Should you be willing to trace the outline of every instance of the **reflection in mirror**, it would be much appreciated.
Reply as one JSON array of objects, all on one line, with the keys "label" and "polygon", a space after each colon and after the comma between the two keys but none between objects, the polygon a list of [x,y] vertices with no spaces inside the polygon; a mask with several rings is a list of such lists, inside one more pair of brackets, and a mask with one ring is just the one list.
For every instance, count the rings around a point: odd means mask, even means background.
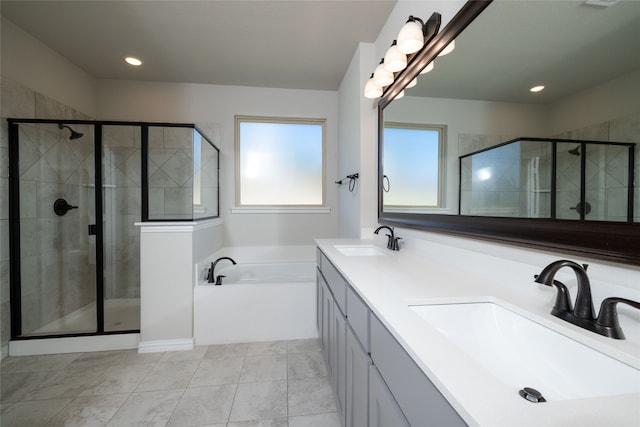
[{"label": "reflection in mirror", "polygon": [[461,182],[460,187],[460,213],[464,215],[541,218],[581,219],[632,222],[633,175],[634,144],[522,138],[460,157]]},{"label": "reflection in mirror", "polygon": [[445,127],[397,123],[386,121],[384,131],[385,148],[383,161],[385,173],[383,183],[385,210],[401,212],[428,212],[433,208],[439,208],[441,204],[441,190],[443,183],[441,174],[444,149]]},{"label": "reflection in mirror", "polygon": [[[409,123],[418,126],[437,123],[448,128],[445,144],[447,157],[443,160],[443,201],[437,213],[472,214],[458,205],[459,172],[458,157],[523,136],[640,143],[640,117],[634,92],[640,85],[640,55],[628,54],[640,50],[640,2],[623,1],[605,9],[587,5],[580,1],[550,2],[525,2],[501,1],[492,3],[456,40],[456,48],[450,55],[437,57],[432,63],[435,67],[432,71],[418,76],[418,85],[405,90],[405,97],[390,103],[384,110],[384,127],[389,122]],[[613,195],[608,202],[611,211],[626,211],[626,200]],[[395,203],[388,200],[392,194],[386,192],[383,196],[383,211],[395,211]],[[640,187],[635,194],[635,221],[640,221]],[[575,210],[566,214],[558,211],[558,218],[580,219]],[[545,90],[532,94],[528,89],[538,83],[545,83]],[[532,22],[545,22],[545,31],[541,32]],[[611,219],[601,215],[587,215],[585,219]],[[612,206],[612,200],[622,200],[625,205]],[[640,150],[636,150],[635,164],[640,164]],[[392,187],[398,192],[404,191],[399,182]],[[527,214],[521,209],[516,216]],[[387,144],[383,143],[385,160]],[[548,50],[538,46],[554,46]],[[579,23],[569,27],[566,22]],[[384,174],[389,176],[386,163]],[[602,179],[615,179],[609,175]]]},{"label": "reflection in mirror", "polygon": [[[624,178],[631,169],[640,170],[640,112],[637,101],[640,97],[640,53],[640,2],[623,0],[604,7],[590,5],[581,0],[554,2],[503,1],[467,2],[456,16],[414,57],[408,66],[384,92],[379,105],[379,222],[388,225],[406,226],[582,254],[640,265],[637,243],[640,233],[640,186],[631,186]],[[522,137],[533,139],[572,140],[556,147],[558,166],[558,193],[554,214],[552,199],[544,197],[546,182],[540,181],[538,204],[530,207],[513,202],[509,210],[480,213],[481,205],[470,202],[481,197],[468,188],[465,201],[471,203],[461,207],[459,158]],[[396,211],[386,200],[382,179],[386,175],[384,129],[387,122],[447,126],[442,166],[442,198],[438,210],[426,213]],[[633,143],[635,150],[627,168],[617,168],[628,154],[627,147],[609,145],[591,146],[584,156],[569,153],[584,141]],[[455,37],[456,49],[446,56],[438,57],[439,51]],[[416,76],[417,86],[405,89],[403,99],[392,99]],[[420,69],[432,64],[434,68],[427,73],[419,74]],[[550,155],[546,152],[537,160],[544,165]],[[533,86],[544,86],[543,91],[531,92]],[[623,196],[631,188],[633,199]],[[623,218],[631,212],[633,223]],[[611,167],[601,167],[611,161]]]}]

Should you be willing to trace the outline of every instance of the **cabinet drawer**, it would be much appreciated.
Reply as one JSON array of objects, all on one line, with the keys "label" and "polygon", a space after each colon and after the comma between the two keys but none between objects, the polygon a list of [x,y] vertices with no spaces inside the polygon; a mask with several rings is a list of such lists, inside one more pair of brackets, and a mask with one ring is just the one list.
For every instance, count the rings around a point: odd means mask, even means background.
[{"label": "cabinet drawer", "polygon": [[368,307],[349,285],[347,288],[347,314],[348,322],[354,330],[355,334],[363,347],[368,353],[370,350],[370,335],[369,314],[370,312]]},{"label": "cabinet drawer", "polygon": [[329,288],[333,294],[335,300],[342,313],[345,313],[346,301],[346,293],[347,283],[345,280],[333,265],[323,253],[320,254],[320,268]]},{"label": "cabinet drawer", "polygon": [[371,357],[378,370],[395,398],[410,424],[416,426],[451,426],[460,427],[467,425],[455,411],[385,327],[375,316],[371,314]]}]

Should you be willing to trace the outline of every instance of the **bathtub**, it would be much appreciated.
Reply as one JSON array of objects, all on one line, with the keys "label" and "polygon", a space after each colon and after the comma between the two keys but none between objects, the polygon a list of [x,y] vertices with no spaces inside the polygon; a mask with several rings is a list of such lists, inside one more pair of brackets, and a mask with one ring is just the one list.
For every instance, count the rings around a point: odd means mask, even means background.
[{"label": "bathtub", "polygon": [[274,262],[272,263],[256,263],[232,265],[216,271],[216,275],[224,275],[223,284],[218,286],[202,281],[194,288],[194,336],[196,345],[205,345],[259,341],[271,341],[313,338],[317,338],[316,317],[315,262]]}]

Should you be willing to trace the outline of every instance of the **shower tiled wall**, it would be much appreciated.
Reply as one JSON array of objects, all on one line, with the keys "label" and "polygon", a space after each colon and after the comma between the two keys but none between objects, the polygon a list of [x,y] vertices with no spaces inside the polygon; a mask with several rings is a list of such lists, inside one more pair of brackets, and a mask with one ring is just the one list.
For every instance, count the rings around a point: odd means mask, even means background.
[{"label": "shower tiled wall", "polygon": [[192,219],[193,211],[193,129],[178,127],[149,127],[149,219]]},{"label": "shower tiled wall", "polygon": [[[587,191],[587,200],[593,209],[586,219],[617,221],[626,220],[626,211],[620,207],[626,205],[626,179],[628,171],[626,153],[622,149],[608,146],[597,149],[590,144],[587,159],[587,189],[599,187],[599,190]],[[516,194],[512,179],[503,174],[503,182],[485,188],[482,194],[463,193],[463,206],[469,207],[468,214],[508,216],[527,216],[531,214],[531,201],[527,188],[520,188],[520,193]],[[635,151],[635,169],[637,177],[640,170],[640,112],[597,124],[551,136],[551,138],[593,140],[607,142],[632,142],[638,144]],[[579,199],[580,156],[570,155],[569,150],[575,148],[576,144],[563,144],[558,148],[557,218],[578,219],[579,215],[575,207]],[[518,136],[508,136],[469,134],[460,134],[458,142],[460,155],[491,147],[516,138]],[[549,210],[549,198],[544,195],[546,183],[540,182],[536,211],[544,213]],[[634,196],[634,221],[640,221],[640,186],[636,186]],[[540,179],[545,179],[550,163],[548,158],[542,157],[538,166]],[[470,179],[471,170],[462,169],[463,184]],[[522,163],[520,167],[523,175],[529,169],[529,165]],[[504,168],[509,168],[509,164],[500,161]],[[523,185],[528,181],[521,175]]]}]

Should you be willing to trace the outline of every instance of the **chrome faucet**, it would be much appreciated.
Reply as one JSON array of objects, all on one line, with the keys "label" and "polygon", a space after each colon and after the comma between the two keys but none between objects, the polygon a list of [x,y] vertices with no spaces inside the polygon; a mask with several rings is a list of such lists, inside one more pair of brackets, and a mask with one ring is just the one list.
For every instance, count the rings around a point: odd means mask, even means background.
[{"label": "chrome faucet", "polygon": [[399,251],[399,240],[403,239],[402,238],[398,237],[395,237],[393,228],[392,228],[388,226],[384,225],[379,227],[373,233],[377,235],[381,229],[387,229],[392,234],[386,234],[387,238],[388,236],[387,249],[388,249],[396,251]]},{"label": "chrome faucet", "polygon": [[[557,295],[551,314],[557,317],[583,328],[611,338],[620,339],[625,338],[619,323],[616,308],[617,303],[624,303],[640,310],[640,303],[632,300],[614,297],[608,298],[603,301],[597,318],[595,317],[589,280],[587,274],[588,264],[580,265],[572,261],[566,260],[560,260],[551,263],[542,270],[540,274],[534,276],[535,282],[549,286],[555,286],[557,290]],[[564,267],[572,268],[576,275],[578,288],[574,309],[572,307],[568,288],[562,283],[554,279],[557,272]]]},{"label": "chrome faucet", "polygon": [[221,257],[216,260],[216,261],[211,263],[211,266],[208,273],[207,278],[208,283],[214,283],[215,281],[215,285],[222,285],[222,278],[227,277],[223,275],[219,275],[216,277],[214,273],[216,265],[221,261],[223,260],[227,260],[231,261],[233,265],[237,264],[232,258],[228,257]]}]

